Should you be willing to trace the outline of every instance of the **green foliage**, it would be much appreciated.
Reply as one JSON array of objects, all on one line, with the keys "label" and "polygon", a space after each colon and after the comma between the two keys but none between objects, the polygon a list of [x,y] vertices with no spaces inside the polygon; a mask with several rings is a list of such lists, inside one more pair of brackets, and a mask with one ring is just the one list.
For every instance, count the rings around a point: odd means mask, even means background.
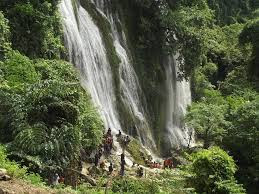
[{"label": "green foliage", "polygon": [[249,12],[250,8],[249,3],[249,1],[245,0],[227,0],[229,1],[221,0],[208,0],[208,3],[211,8],[211,9],[215,10],[215,14],[217,19],[217,23],[221,24],[232,24],[238,22],[244,22],[244,16],[246,16]]},{"label": "green foliage", "polygon": [[45,184],[42,177],[38,174],[32,173],[28,173],[24,179],[25,180],[29,182],[34,185],[40,186],[44,186]]},{"label": "green foliage", "polygon": [[162,9],[161,19],[162,25],[167,31],[167,40],[170,50],[180,53],[180,63],[182,60],[182,64],[180,64],[180,68],[182,76],[186,77],[190,76],[194,67],[201,65],[203,56],[206,51],[204,46],[205,40],[203,35],[205,29],[211,27],[213,20],[213,13],[208,7],[205,1],[182,1],[180,6],[173,9],[169,9],[166,5],[163,11]]},{"label": "green foliage", "polygon": [[232,122],[231,126],[228,130],[228,134],[223,140],[223,144],[230,152],[234,156],[237,161],[237,163],[240,167],[238,174],[243,182],[245,179],[253,184],[257,184],[256,181],[258,179],[258,175],[259,167],[258,169],[259,155],[259,151],[258,153],[259,145],[258,141],[259,137],[259,100],[258,95],[255,100],[250,99],[239,105],[232,113],[229,117]]},{"label": "green foliage", "polygon": [[255,91],[253,91],[256,84],[250,81],[249,82],[249,77],[248,73],[245,68],[245,67],[240,66],[242,67],[237,67],[233,70],[229,72],[225,80],[221,84],[221,91],[222,91],[224,95],[235,95],[244,97],[249,96],[250,93],[255,93]]},{"label": "green foliage", "polygon": [[131,139],[130,143],[129,144],[126,148],[128,152],[129,152],[136,162],[137,163],[141,165],[145,165],[145,159],[149,158],[148,157],[148,154],[142,146],[139,141],[135,139]]},{"label": "green foliage", "polygon": [[[214,100],[218,100],[219,104],[215,104],[203,102],[197,103],[192,105],[187,114],[185,118],[186,122],[189,127],[194,128],[198,137],[204,140],[204,148],[208,148],[213,142],[220,142],[222,138],[226,132],[225,126],[228,124],[226,120],[225,119],[224,115],[226,111],[227,110],[225,105],[220,103],[222,100],[220,96],[216,97],[214,93],[210,93],[215,96],[209,96],[211,94],[208,94],[208,98],[209,99],[205,99],[210,102],[210,98]],[[216,95],[218,95],[217,92]]]},{"label": "green foliage", "polygon": [[4,146],[0,144],[0,167],[6,169],[9,175],[15,177],[22,178],[24,177],[26,173],[26,169],[24,168],[20,168],[20,166],[14,162],[9,161],[7,158],[6,150]]},{"label": "green foliage", "polygon": [[242,185],[236,183],[236,182],[229,180],[225,180],[227,181],[216,182],[216,187],[213,192],[219,194],[245,194],[246,192],[244,188],[243,189]]},{"label": "green foliage", "polygon": [[139,180],[132,178],[126,177],[128,178],[119,178],[114,180],[112,184],[112,191],[116,193],[118,192],[137,194],[144,194],[148,193],[153,194],[158,193],[159,189],[159,187],[151,181],[149,180]]},{"label": "green foliage", "polygon": [[11,142],[11,150],[27,156],[39,156],[40,161],[45,163],[46,166],[54,166],[56,165],[64,167],[68,166],[71,162],[78,159],[81,148],[92,150],[98,146],[101,142],[103,124],[96,110],[93,106],[88,95],[81,87],[76,73],[71,64],[57,60],[43,60],[41,59],[33,61],[15,51],[10,51],[0,66],[3,73],[4,85],[0,87],[1,104],[0,119],[0,128],[1,140],[6,142]]},{"label": "green foliage", "polygon": [[251,75],[254,76],[258,81],[259,77],[259,67],[258,69],[259,63],[259,24],[259,20],[257,17],[257,19],[250,21],[246,24],[240,35],[239,39],[241,44],[250,44],[252,47],[252,53],[250,59],[250,66],[249,70]]},{"label": "green foliage", "polygon": [[42,178],[40,175],[33,173],[28,173],[27,169],[25,167],[21,168],[16,162],[13,162],[7,159],[7,155],[6,150],[4,146],[0,144],[0,167],[6,169],[8,174],[9,175],[16,178],[20,178],[31,183],[35,185],[42,186],[46,185],[45,184]]},{"label": "green foliage", "polygon": [[34,61],[35,63],[34,67],[37,72],[42,80],[59,80],[65,82],[74,82],[74,84],[78,83],[79,82],[76,70],[74,69],[72,65],[67,62],[59,60],[48,60],[38,59]]},{"label": "green foliage", "polygon": [[92,149],[98,146],[101,140],[101,133],[103,125],[95,109],[90,104],[89,99],[82,89],[77,83],[63,82],[57,80],[53,81],[45,81],[35,84],[28,88],[25,97],[25,102],[24,107],[27,113],[23,127],[17,129],[14,144],[23,150],[24,153],[35,156],[39,155],[42,160],[53,165],[67,166],[69,162],[78,159],[79,153],[81,147]]},{"label": "green foliage", "polygon": [[23,98],[21,95],[13,93],[12,89],[7,85],[5,85],[0,87],[0,142],[4,142],[4,143],[12,141],[14,138],[13,133],[15,130],[17,125],[14,123],[20,123],[24,117],[24,111],[19,108],[22,102],[23,102]]},{"label": "green foliage", "polygon": [[245,193],[244,189],[242,189],[242,186],[236,184],[235,181],[234,175],[237,169],[234,160],[226,152],[221,149],[217,147],[213,147],[208,150],[203,150],[198,152],[191,155],[191,163],[188,167],[189,173],[190,171],[192,175],[189,179],[191,185],[195,188],[198,193],[204,193],[202,192],[209,193],[232,193],[233,190],[237,190],[241,193]]},{"label": "green foliage", "polygon": [[13,48],[18,49],[22,53],[32,58],[40,57],[47,58],[59,58],[60,54],[63,50],[63,47],[61,43],[61,28],[60,21],[57,8],[57,1],[50,1],[46,0],[41,2],[33,0],[27,1],[28,0],[18,1],[14,1],[4,0],[0,2],[0,9],[4,11],[6,17],[8,18],[11,29],[11,40]]},{"label": "green foliage", "polygon": [[4,55],[4,51],[5,53],[6,49],[8,49],[10,45],[9,43],[10,35],[10,31],[8,23],[8,21],[4,16],[2,12],[0,10],[0,60],[2,60]]},{"label": "green foliage", "polygon": [[182,170],[178,169],[170,170],[164,169],[159,175],[154,177],[153,179],[155,183],[155,184],[159,185],[161,192],[161,193],[180,194],[186,194],[190,193],[194,194],[195,192],[194,188],[189,188],[191,187],[187,185],[186,176],[190,176],[190,175],[187,171],[187,173]]},{"label": "green foliage", "polygon": [[34,68],[33,63],[29,58],[20,54],[19,52],[15,51],[9,51],[6,55],[5,59],[1,62],[0,63],[0,71],[2,71],[3,77],[6,81],[9,86],[12,87],[17,88],[17,90],[23,90],[26,84],[31,84],[37,82],[39,78]]}]

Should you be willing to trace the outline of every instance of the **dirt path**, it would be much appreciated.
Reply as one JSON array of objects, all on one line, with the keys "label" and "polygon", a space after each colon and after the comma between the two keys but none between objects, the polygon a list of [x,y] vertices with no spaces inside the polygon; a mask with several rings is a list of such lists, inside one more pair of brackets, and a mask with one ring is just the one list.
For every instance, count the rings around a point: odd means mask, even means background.
[{"label": "dirt path", "polygon": [[55,192],[55,191],[47,188],[43,188],[37,187],[26,182],[20,180],[14,179],[15,180],[5,181],[0,181],[0,194],[2,194],[4,191],[4,194],[54,194]]}]

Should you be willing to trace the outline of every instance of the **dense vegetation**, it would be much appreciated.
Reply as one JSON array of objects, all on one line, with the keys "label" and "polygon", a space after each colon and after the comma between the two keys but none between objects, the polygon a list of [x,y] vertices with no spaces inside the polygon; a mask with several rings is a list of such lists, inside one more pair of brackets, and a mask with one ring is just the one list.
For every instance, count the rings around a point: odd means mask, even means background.
[{"label": "dense vegetation", "polygon": [[62,35],[60,30],[61,26],[57,10],[57,1],[45,1],[41,2],[33,1],[1,1],[0,6],[1,10],[0,15],[0,38],[1,36],[0,60],[0,142],[6,144],[10,157],[21,161],[28,166],[31,162],[30,170],[41,172],[43,177],[48,178],[56,170],[62,170],[65,174],[67,168],[80,168],[80,151],[84,150],[88,152],[96,148],[100,143],[102,135],[103,124],[100,118],[92,104],[90,97],[80,85],[77,73],[71,64],[59,59],[64,49],[61,43],[61,39]]},{"label": "dense vegetation", "polygon": [[[253,192],[258,184],[259,176],[258,162],[259,136],[258,88],[259,74],[259,52],[258,48],[259,42],[259,18],[258,11],[259,5],[258,1],[248,0],[232,0],[228,1],[220,0],[191,0],[143,1],[133,0],[135,1],[124,1],[122,14],[125,18],[131,44],[135,51],[135,64],[145,92],[149,97],[148,101],[153,113],[156,113],[157,102],[161,103],[160,84],[163,79],[163,62],[161,58],[165,53],[180,52],[180,58],[185,62],[179,64],[180,71],[179,75],[180,79],[186,78],[191,80],[192,86],[192,94],[194,101],[185,119],[189,126],[195,128],[197,138],[203,141],[204,148],[208,148],[213,145],[217,145],[226,150],[232,155],[238,166],[236,176],[240,182],[244,183],[249,192]],[[159,126],[159,121],[155,121],[155,127]]]}]

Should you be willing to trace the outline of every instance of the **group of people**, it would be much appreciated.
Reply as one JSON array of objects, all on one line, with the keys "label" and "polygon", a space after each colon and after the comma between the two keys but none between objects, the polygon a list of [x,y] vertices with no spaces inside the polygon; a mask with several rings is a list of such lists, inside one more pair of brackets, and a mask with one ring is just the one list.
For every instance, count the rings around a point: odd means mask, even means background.
[{"label": "group of people", "polygon": [[150,167],[151,168],[156,168],[160,169],[162,167],[161,163],[153,161],[153,162],[150,160],[146,159],[145,162],[146,166]]},{"label": "group of people", "polygon": [[[97,168],[99,164],[101,169],[105,169],[105,160],[100,161],[103,154],[111,154],[111,151],[113,147],[113,136],[111,132],[111,131],[110,127],[107,132],[103,135],[103,143],[96,152],[94,156],[94,164]],[[119,133],[116,135],[118,140],[121,144],[123,149],[123,151],[120,156],[120,169],[119,174],[122,176],[126,175],[125,174],[125,167],[126,163],[125,159],[125,155],[124,151],[130,142],[131,141],[129,136],[123,135],[122,134],[120,130],[119,129]],[[173,162],[171,158],[165,159],[163,165],[159,162],[152,161],[152,157],[150,155],[150,158],[146,159],[143,156],[143,159],[145,159],[145,165],[150,168],[156,168],[161,169],[162,167],[165,168],[173,168]],[[56,172],[52,178],[51,183],[53,185],[57,185],[60,183],[64,183],[64,179],[61,175],[60,177]],[[143,177],[144,173],[144,170],[142,166],[138,165],[137,164],[137,168],[136,172],[137,176],[142,177]],[[114,165],[111,161],[108,168],[108,172],[111,176],[114,170]],[[133,168],[135,166],[134,162],[133,164]]]},{"label": "group of people", "polygon": [[[110,127],[107,132],[103,136],[103,143],[99,148],[95,154],[94,159],[95,168],[96,167],[97,167],[101,158],[103,154],[111,154],[111,153],[113,146],[113,136],[111,132],[111,131]],[[119,129],[119,133],[116,135],[119,141],[122,141],[123,147],[124,148],[127,146],[130,141],[130,140],[129,136],[123,136],[120,130]],[[120,175],[123,176],[125,171],[125,163],[126,165],[125,159],[124,150],[122,154],[121,153],[120,171]],[[111,161],[110,164],[108,168],[109,172],[109,174],[112,174],[113,170],[113,165]],[[105,162],[102,160],[100,163],[100,168],[103,169],[105,168]]]},{"label": "group of people", "polygon": [[[113,137],[111,131],[111,129],[109,128],[106,134],[103,135],[103,140],[102,144],[103,143],[99,148],[95,154],[94,159],[94,163],[96,167],[97,167],[101,158],[103,154],[110,154],[113,147]],[[104,168],[105,164],[104,166],[104,161],[101,161],[100,166],[102,168]]]},{"label": "group of people", "polygon": [[[96,153],[94,159],[95,166],[97,167],[100,159],[103,153],[110,154],[113,147],[113,136],[111,132],[111,131],[110,127],[107,132],[104,134],[103,139],[103,143],[99,149]],[[118,140],[121,144],[123,149],[123,153],[120,156],[120,172],[119,172],[121,176],[124,176],[125,172],[125,164],[126,166],[124,150],[130,142],[131,141],[129,136],[123,135],[120,130],[116,136]],[[166,168],[172,168],[173,164],[172,159],[165,159],[163,165],[159,162],[152,161],[152,157],[150,160],[150,158],[145,160],[145,165],[149,167],[150,168],[159,168],[157,169]],[[137,171],[137,175],[140,177],[144,176],[143,175],[143,167],[138,166]],[[109,174],[113,174],[112,173],[114,169],[114,166],[111,161],[110,164],[108,168]],[[105,163],[103,160],[100,164],[100,168],[103,169],[105,168]]]},{"label": "group of people", "polygon": [[173,168],[173,162],[171,158],[168,158],[164,160],[163,165],[159,162],[152,161],[147,159],[145,161],[145,165],[149,167],[150,168],[159,168],[157,169],[165,168],[163,169],[168,168]]}]

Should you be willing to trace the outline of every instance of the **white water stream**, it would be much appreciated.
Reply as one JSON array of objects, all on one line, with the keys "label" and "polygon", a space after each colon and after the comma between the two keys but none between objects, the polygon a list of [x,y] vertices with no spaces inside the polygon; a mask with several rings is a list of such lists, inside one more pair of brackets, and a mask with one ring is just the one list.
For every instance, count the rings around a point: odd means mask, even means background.
[{"label": "white water stream", "polygon": [[91,96],[94,103],[100,112],[106,128],[110,127],[115,132],[122,128],[121,127],[115,107],[116,100],[113,85],[111,68],[108,62],[104,45],[102,41],[101,33],[86,10],[78,4],[73,6],[72,0],[63,0],[60,5],[60,9],[63,20],[66,47],[68,48],[70,60],[79,70],[81,75],[80,77],[82,86],[87,89]]},{"label": "white water stream", "polygon": [[[137,76],[134,70],[133,65],[130,60],[129,53],[128,55],[129,50],[127,46],[127,42],[126,37],[123,31],[119,34],[118,28],[116,24],[121,24],[120,20],[117,13],[111,13],[107,5],[105,6],[105,0],[96,0],[95,2],[96,6],[101,13],[101,14],[105,16],[109,22],[111,26],[112,34],[114,42],[114,46],[117,54],[121,62],[119,68],[120,85],[121,95],[124,104],[133,116],[135,119],[135,125],[137,130],[138,136],[143,144],[150,148],[155,148],[155,142],[154,142],[150,131],[150,127],[146,119],[145,112],[145,99],[141,99],[140,95],[143,95]],[[110,3],[109,0],[106,0],[106,3]]]},{"label": "white water stream", "polygon": [[170,144],[173,147],[179,148],[182,145],[187,146],[190,137],[189,130],[185,126],[183,121],[183,117],[186,112],[186,108],[191,102],[191,93],[190,86],[189,82],[185,80],[179,81],[177,78],[178,69],[178,65],[177,56],[170,56],[165,66],[166,72],[166,87],[167,91],[166,116],[166,133],[165,135],[166,139]]},{"label": "white water stream", "polygon": [[[106,49],[102,40],[102,34],[87,11],[75,0],[62,0],[60,4],[60,10],[63,20],[65,42],[69,55],[70,60],[76,67],[80,73],[81,84],[90,94],[94,103],[100,112],[106,128],[110,127],[114,133],[122,129],[118,113],[116,107],[116,99],[114,91],[112,71],[106,55]],[[141,139],[142,143],[150,148],[155,148],[155,144],[152,137],[149,125],[146,118],[145,98],[143,94],[136,74],[130,60],[129,51],[127,47],[127,42],[123,31],[119,33],[116,23],[120,22],[119,18],[116,13],[111,13],[105,6],[108,1],[99,0],[95,0],[96,6],[102,15],[107,18],[111,26],[114,44],[117,54],[121,61],[119,66],[120,88],[120,92],[121,98],[124,104],[133,116],[135,120],[138,135]],[[167,103],[166,114],[166,129],[165,140],[169,142],[173,146],[185,145],[186,141],[187,133],[182,130],[184,126],[181,120],[187,106],[191,101],[190,87],[187,81],[178,82],[176,77],[177,71],[175,58],[170,57],[167,64],[165,64],[166,74]]]}]

